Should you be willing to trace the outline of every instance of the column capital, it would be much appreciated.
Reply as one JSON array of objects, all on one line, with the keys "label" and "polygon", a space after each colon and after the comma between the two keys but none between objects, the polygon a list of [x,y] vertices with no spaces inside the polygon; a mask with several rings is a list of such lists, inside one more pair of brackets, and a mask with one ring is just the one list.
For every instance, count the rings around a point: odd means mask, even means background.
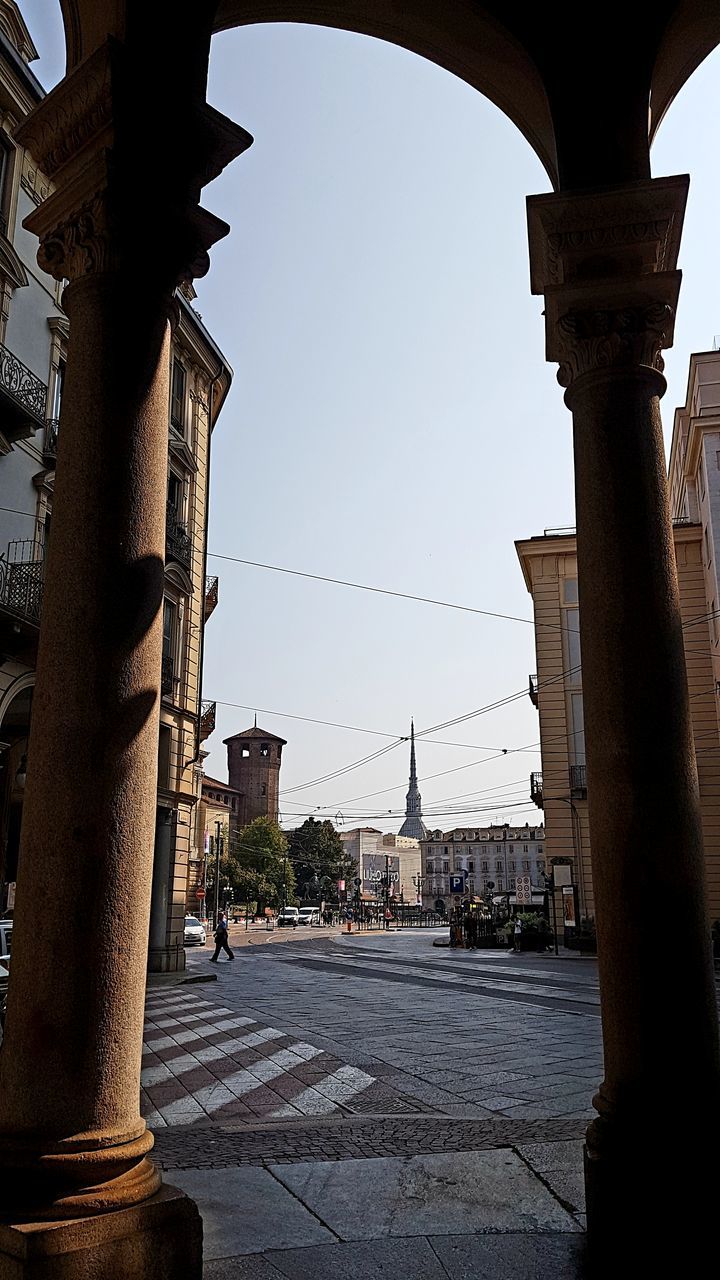
[{"label": "column capital", "polygon": [[40,239],[38,259],[41,268],[59,280],[115,271],[146,272],[171,285],[203,275],[209,268],[208,249],[229,231],[229,225],[198,204],[199,190],[252,143],[251,135],[205,103],[183,93],[179,76],[170,102],[160,91],[143,99],[141,78],[133,76],[134,59],[120,42],[110,38],[53,90],[18,128],[17,137],[52,183],[52,194],[25,219],[24,225]]},{"label": "column capital", "polygon": [[676,267],[689,180],[685,175],[633,183],[625,187],[575,193],[529,197],[527,204],[532,292],[545,296],[546,359],[559,362],[558,382],[569,389],[583,374],[609,369],[648,368],[660,373],[663,369],[662,350],[672,345],[681,274]]}]

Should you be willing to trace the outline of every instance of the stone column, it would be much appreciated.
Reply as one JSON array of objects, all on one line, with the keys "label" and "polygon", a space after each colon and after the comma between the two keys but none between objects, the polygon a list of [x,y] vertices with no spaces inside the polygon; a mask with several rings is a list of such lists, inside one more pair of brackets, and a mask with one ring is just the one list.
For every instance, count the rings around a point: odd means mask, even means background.
[{"label": "stone column", "polygon": [[185,168],[175,168],[176,154],[143,159],[144,136],[131,143],[145,84],[123,47],[108,43],[48,96],[18,134],[57,189],[26,221],[40,238],[40,265],[68,283],[64,295],[70,331],[30,743],[5,1042],[0,1055],[0,1173],[3,1221],[0,1225],[0,1276],[112,1276],[197,1280],[201,1266],[201,1228],[194,1204],[162,1183],[149,1157],[153,1139],[139,1113],[139,1083],[155,816],[167,464],[169,313],[177,280],[207,269],[207,247],[229,228],[196,206],[199,187],[249,144],[249,136],[202,104],[183,102],[180,88],[166,110],[179,108],[177,147],[185,146]]},{"label": "stone column", "polygon": [[683,1247],[699,1258],[715,1227],[708,1211],[714,1192],[707,1162],[720,1134],[720,1071],[714,980],[704,894],[704,861],[659,403],[665,388],[661,350],[671,345],[680,278],[676,262],[688,181],[686,177],[637,182],[624,189],[531,198],[528,204],[533,291],[545,295],[547,357],[560,363],[558,377],[573,415],[581,640],[591,847],[598,941],[605,1073],[594,1102],[598,1115],[588,1129],[585,1161],[589,1241],[599,1274],[657,1274]]}]

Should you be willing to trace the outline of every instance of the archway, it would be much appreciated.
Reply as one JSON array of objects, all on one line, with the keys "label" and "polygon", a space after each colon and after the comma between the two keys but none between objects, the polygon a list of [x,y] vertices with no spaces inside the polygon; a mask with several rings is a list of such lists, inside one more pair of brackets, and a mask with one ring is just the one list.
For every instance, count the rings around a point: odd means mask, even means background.
[{"label": "archway", "polygon": [[[654,91],[658,113],[718,37],[718,15],[699,2],[667,2],[636,32],[626,30],[619,3],[611,5],[594,35],[562,49],[540,17],[515,7],[454,7],[437,19],[418,2],[397,19],[388,4],[308,10],[277,4],[219,8],[218,23],[310,18],[394,39],[458,72],[496,99],[506,90],[507,110],[544,159],[561,193],[529,200],[532,290],[545,296],[547,348],[574,416],[583,655],[585,670],[588,777],[592,790],[607,1068],[587,1151],[591,1236],[608,1265],[648,1262],[649,1237],[635,1234],[634,1190],[641,1175],[655,1215],[683,1226],[654,1250],[660,1266],[674,1244],[685,1249],[688,1217],[696,1244],[709,1238],[712,1206],[697,1137],[667,1104],[659,1060],[676,1087],[706,1103],[703,1142],[720,1133],[717,1019],[701,892],[701,848],[659,425],[663,349],[670,345],[680,280],[676,268],[687,182],[650,178],[647,105]],[[37,695],[24,839],[37,856],[26,861],[18,892],[17,955],[0,1076],[11,1139],[0,1146],[0,1160],[21,1170],[11,1190],[11,1208],[101,1221],[107,1206],[156,1210],[159,1181],[137,1113],[137,1056],[142,1020],[142,973],[98,928],[81,946],[93,948],[102,983],[88,980],[80,947],[72,944],[63,989],[48,962],[60,939],[69,886],[61,887],[45,930],[47,953],[30,961],[34,903],[43,882],[43,850],[53,838],[58,868],[75,871],[103,909],[130,938],[144,929],[153,800],[152,778],[160,649],[164,412],[168,397],[166,316],[177,279],[206,271],[208,247],[228,229],[197,206],[198,189],[250,144],[246,134],[203,102],[213,12],[204,6],[169,27],[162,49],[148,42],[141,6],[64,0],[73,73],[22,128],[21,135],[56,184],[56,191],[27,221],[41,239],[41,259],[67,287],[71,329]],[[650,974],[647,925],[634,909],[640,893],[660,910],[671,888],[688,946]],[[31,1096],[26,1083],[39,1023],[83,1044],[101,1027],[105,1054],[58,1055]],[[199,1275],[199,1237],[191,1205],[172,1205],[180,1222],[164,1267]],[[133,1259],[137,1274],[152,1275],[153,1258],[170,1233],[165,1212]],[[661,807],[666,829],[650,863],[634,856]],[[92,749],[97,792],[78,822],[78,797]],[[138,144],[150,117],[163,146],[149,157]],[[130,802],[136,802],[137,823],[128,831]],[[127,296],[130,273],[142,298]]]}]

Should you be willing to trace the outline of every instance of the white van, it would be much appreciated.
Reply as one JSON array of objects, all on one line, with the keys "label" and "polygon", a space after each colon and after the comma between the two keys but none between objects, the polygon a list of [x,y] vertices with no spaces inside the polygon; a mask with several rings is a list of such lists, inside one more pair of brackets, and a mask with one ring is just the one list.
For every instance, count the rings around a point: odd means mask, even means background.
[{"label": "white van", "polygon": [[11,944],[13,925],[13,920],[0,920],[0,957],[11,955]]},{"label": "white van", "polygon": [[320,924],[320,913],[318,908],[314,907],[300,909],[298,921],[299,925],[315,926]]},{"label": "white van", "polygon": [[277,918],[277,922],[278,926],[290,926],[297,927],[299,919],[299,909],[296,907],[286,906]]}]

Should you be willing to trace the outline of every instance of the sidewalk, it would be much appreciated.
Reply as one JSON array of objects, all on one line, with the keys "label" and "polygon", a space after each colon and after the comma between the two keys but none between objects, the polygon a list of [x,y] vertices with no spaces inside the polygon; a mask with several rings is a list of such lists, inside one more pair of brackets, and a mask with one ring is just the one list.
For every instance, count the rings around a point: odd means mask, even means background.
[{"label": "sidewalk", "polygon": [[[198,1202],[205,1232],[205,1280],[362,1280],[402,1275],[403,1280],[551,1280],[581,1280],[583,1273],[584,1223],[580,1141],[559,1141],[486,1149],[374,1158],[343,1154],[327,1159],[287,1157],[233,1167],[223,1164],[229,1157],[218,1152],[213,1168],[169,1169],[165,1181],[184,1190]],[[333,1151],[333,1132],[326,1130],[327,1151]]]}]

